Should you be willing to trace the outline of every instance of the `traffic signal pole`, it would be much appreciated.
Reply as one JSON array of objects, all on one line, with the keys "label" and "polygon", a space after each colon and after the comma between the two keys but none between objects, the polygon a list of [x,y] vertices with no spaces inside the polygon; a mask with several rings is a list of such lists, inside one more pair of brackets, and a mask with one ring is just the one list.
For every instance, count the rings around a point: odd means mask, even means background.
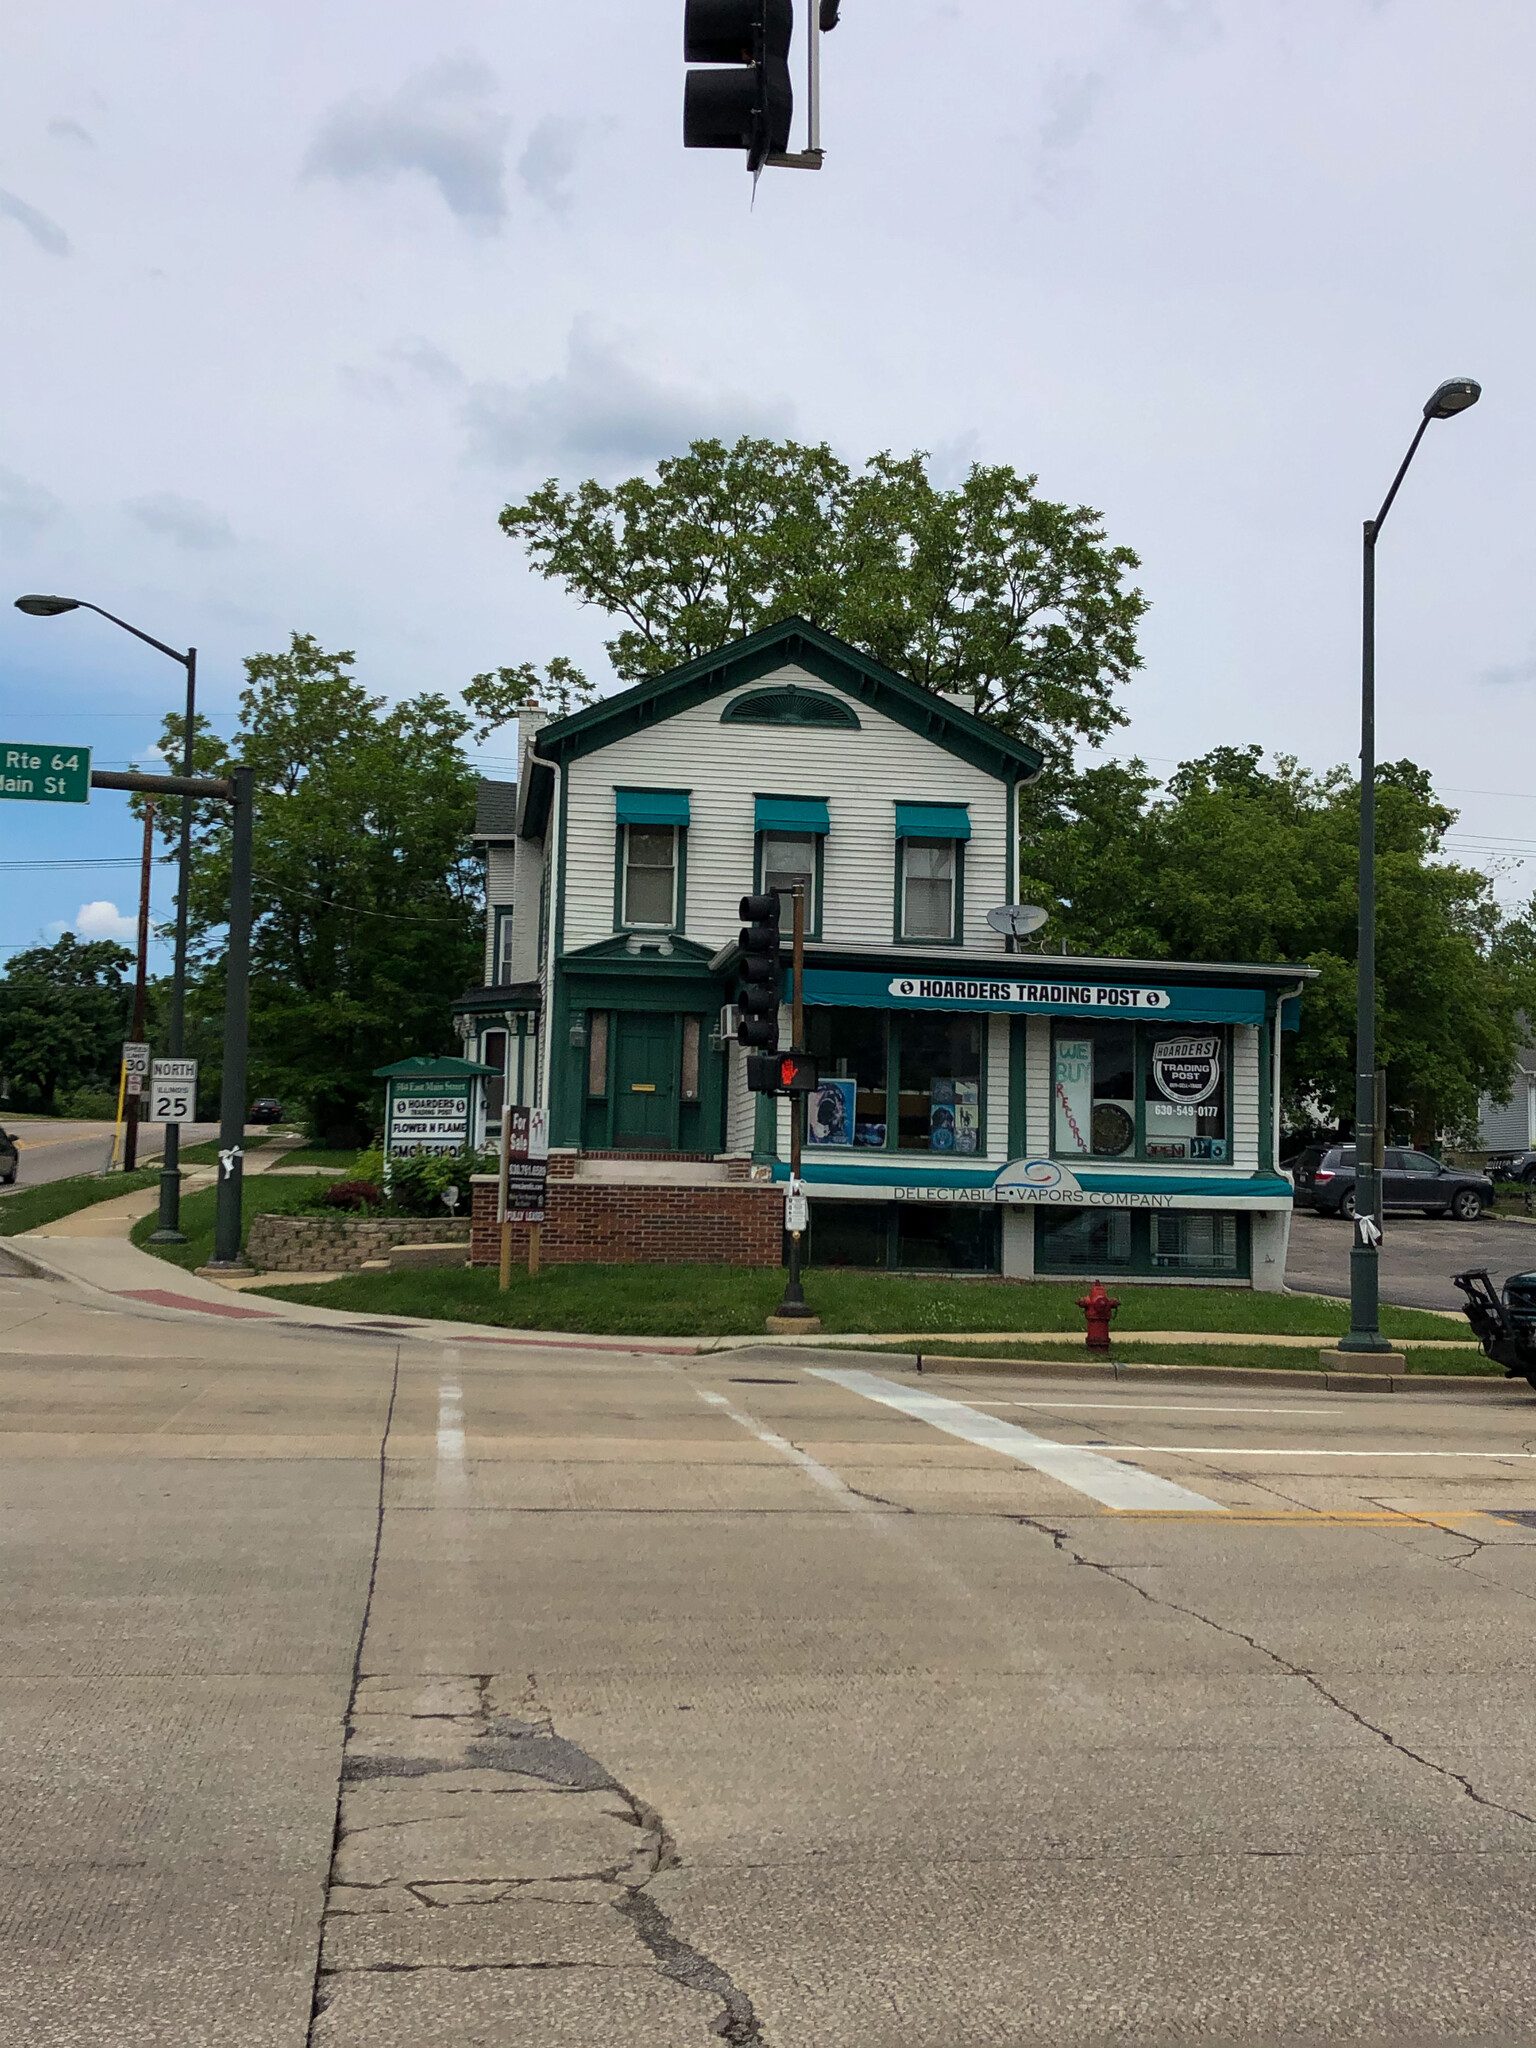
[{"label": "traffic signal pole", "polygon": [[[804,884],[796,883],[793,888],[792,1003],[792,1053],[804,1054],[803,972],[804,960],[805,908]],[[788,1277],[784,1294],[774,1313],[775,1318],[814,1319],[814,1312],[805,1302],[801,1278],[803,1232],[793,1227],[789,1231]],[[797,1205],[801,1198],[801,1172],[803,1133],[806,1110],[806,1096],[798,1093],[789,1095],[791,1129],[790,1138],[790,1200]]]}]

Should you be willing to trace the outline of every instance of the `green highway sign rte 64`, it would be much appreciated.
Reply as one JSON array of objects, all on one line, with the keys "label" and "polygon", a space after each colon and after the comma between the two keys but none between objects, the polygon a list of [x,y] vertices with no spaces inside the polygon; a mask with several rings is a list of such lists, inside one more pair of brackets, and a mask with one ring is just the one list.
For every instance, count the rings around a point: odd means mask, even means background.
[{"label": "green highway sign rte 64", "polygon": [[90,800],[91,748],[20,744],[0,741],[0,798],[82,804]]}]

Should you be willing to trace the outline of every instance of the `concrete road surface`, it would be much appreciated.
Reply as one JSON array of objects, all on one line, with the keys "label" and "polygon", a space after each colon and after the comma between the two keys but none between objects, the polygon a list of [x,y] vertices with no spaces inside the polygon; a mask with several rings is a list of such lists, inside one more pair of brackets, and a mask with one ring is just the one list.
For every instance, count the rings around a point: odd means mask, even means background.
[{"label": "concrete road surface", "polygon": [[845,1354],[658,1355],[621,1342],[581,1349],[494,1337],[449,1344],[374,1326],[317,1334],[249,1296],[200,1315],[0,1278],[7,1411],[3,1868],[10,2041],[28,2048],[618,2048],[988,2048],[1184,2044],[1536,2044],[1536,1628],[1536,1399],[1522,1383],[1389,1396],[921,1377]]},{"label": "concrete road surface", "polygon": [[[1536,1269],[1536,1223],[1487,1217],[1469,1225],[1437,1218],[1393,1214],[1385,1220],[1380,1270],[1380,1300],[1402,1306],[1459,1311],[1463,1298],[1450,1282],[1451,1273],[1484,1266],[1501,1286],[1510,1273]],[[1298,1210],[1293,1217],[1286,1274],[1288,1288],[1348,1298],[1352,1227],[1348,1223]]]},{"label": "concrete road surface", "polygon": [[[19,1141],[21,1163],[14,1187],[0,1189],[0,1199],[17,1189],[104,1169],[109,1154],[114,1126],[109,1122],[86,1122],[49,1118],[12,1118],[0,1112],[0,1126]],[[147,1122],[140,1127],[138,1150],[141,1163],[159,1155],[164,1147],[164,1125]],[[199,1144],[217,1135],[217,1123],[183,1125],[183,1145]]]}]

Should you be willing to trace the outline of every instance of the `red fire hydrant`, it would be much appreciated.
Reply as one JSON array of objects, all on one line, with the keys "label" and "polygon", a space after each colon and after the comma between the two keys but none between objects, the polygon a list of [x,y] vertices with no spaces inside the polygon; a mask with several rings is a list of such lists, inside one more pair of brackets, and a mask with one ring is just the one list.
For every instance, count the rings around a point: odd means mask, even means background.
[{"label": "red fire hydrant", "polygon": [[1079,1298],[1077,1304],[1085,1313],[1086,1327],[1086,1347],[1092,1350],[1104,1351],[1110,1349],[1110,1321],[1121,1304],[1117,1298],[1109,1296],[1100,1281],[1095,1279],[1087,1295]]}]

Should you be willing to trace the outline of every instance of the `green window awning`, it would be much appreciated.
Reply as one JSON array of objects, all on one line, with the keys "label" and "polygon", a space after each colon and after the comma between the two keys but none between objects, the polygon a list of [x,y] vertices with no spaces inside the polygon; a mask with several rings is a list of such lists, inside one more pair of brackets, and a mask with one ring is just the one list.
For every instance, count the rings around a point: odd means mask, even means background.
[{"label": "green window awning", "polygon": [[690,821],[689,791],[682,790],[626,789],[620,788],[615,791],[617,821],[621,824],[648,826],[687,826]]},{"label": "green window awning", "polygon": [[829,831],[828,805],[825,799],[758,795],[755,799],[755,827],[757,831],[783,831],[826,835]]},{"label": "green window awning", "polygon": [[970,837],[970,823],[968,811],[964,806],[897,802],[896,807],[896,835],[899,839],[913,837],[966,840]]}]

